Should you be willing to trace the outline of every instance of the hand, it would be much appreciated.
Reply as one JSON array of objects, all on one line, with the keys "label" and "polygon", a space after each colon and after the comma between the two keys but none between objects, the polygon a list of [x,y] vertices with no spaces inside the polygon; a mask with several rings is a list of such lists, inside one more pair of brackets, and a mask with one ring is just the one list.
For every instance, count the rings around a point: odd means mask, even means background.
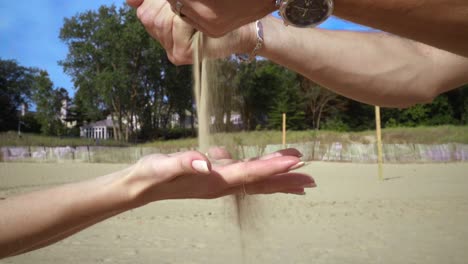
[{"label": "hand", "polygon": [[304,165],[299,159],[300,153],[294,149],[284,150],[259,158],[241,162],[232,160],[227,152],[213,149],[209,153],[217,158],[212,165],[206,156],[198,152],[193,151],[169,155],[157,154],[142,158],[137,164],[130,168],[129,172],[125,178],[126,183],[133,199],[140,206],[157,200],[194,198],[207,199],[216,198],[236,193],[259,194],[283,193],[304,194],[304,188],[316,187],[315,182],[311,177],[305,174],[289,172]]},{"label": "hand", "polygon": [[[137,8],[137,15],[149,34],[155,39],[159,41],[166,51],[170,61],[176,65],[192,64],[192,47],[193,37],[196,32],[196,29],[173,12],[169,2],[165,0],[127,0],[128,4]],[[207,56],[215,58],[223,58],[235,53],[247,53],[253,49],[256,39],[255,30],[253,25],[247,25],[226,35],[222,38],[216,39],[210,39],[207,43]],[[191,0],[186,2],[192,3]]]},{"label": "hand", "polygon": [[[189,0],[179,0],[183,5],[181,12],[185,21],[195,28],[211,37],[220,37],[242,26],[250,23],[258,19],[262,18],[276,9],[275,4],[273,0],[240,0],[236,1],[228,0],[199,0],[195,1]],[[128,4],[136,8],[145,5],[146,0],[127,0]],[[176,6],[176,0],[167,0],[172,6]]]}]

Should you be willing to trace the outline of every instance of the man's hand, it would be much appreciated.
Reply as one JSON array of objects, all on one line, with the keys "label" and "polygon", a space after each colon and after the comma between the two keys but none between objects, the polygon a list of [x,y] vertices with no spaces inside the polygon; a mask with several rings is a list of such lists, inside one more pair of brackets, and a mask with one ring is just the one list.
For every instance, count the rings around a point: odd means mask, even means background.
[{"label": "man's hand", "polygon": [[137,15],[149,34],[155,39],[159,41],[166,51],[170,61],[177,65],[191,64],[192,60],[192,38],[195,32],[195,29],[172,12],[170,5],[166,0],[147,0],[143,1],[135,0],[128,0],[127,2],[132,6],[137,8]]},{"label": "man's hand", "polygon": [[[275,10],[275,4],[273,0],[240,0],[236,1],[228,0],[199,0],[195,1],[189,0],[178,0],[183,6],[180,10],[184,20],[199,31],[204,33],[211,37],[220,37],[242,26],[264,17]],[[128,4],[133,7],[138,8],[143,5],[148,1],[154,2],[150,0],[127,0]],[[176,6],[177,0],[165,0],[160,2],[168,3],[174,7]]]},{"label": "man's hand", "polygon": [[[172,10],[169,2],[165,0],[126,0],[130,5],[137,8],[137,15],[140,20],[150,35],[155,39],[159,41],[166,51],[170,61],[176,65],[192,64],[192,47],[193,37],[196,32],[196,29],[180,17],[175,14]],[[253,25],[247,25],[228,34],[221,38],[215,39],[211,39],[205,42],[206,48],[206,56],[214,58],[223,58],[235,53],[246,53],[252,50],[255,44],[255,30]]]}]

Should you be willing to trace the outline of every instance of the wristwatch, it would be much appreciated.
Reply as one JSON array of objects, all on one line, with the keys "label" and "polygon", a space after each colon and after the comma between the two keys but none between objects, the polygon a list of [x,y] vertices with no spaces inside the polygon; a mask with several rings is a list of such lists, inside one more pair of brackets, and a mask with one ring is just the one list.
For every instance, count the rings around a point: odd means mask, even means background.
[{"label": "wristwatch", "polygon": [[279,11],[280,16],[283,18],[285,25],[291,25],[297,27],[314,27],[325,21],[333,12],[333,0],[275,0],[275,3]]}]

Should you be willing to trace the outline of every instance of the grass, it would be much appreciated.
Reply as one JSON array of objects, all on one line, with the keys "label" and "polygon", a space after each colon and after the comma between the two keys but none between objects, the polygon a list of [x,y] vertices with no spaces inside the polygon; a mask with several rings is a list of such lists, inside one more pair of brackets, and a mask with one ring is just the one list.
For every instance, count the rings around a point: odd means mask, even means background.
[{"label": "grass", "polygon": [[[432,144],[455,143],[461,143],[468,144],[468,126],[438,126],[436,127],[395,128],[383,129],[382,134],[384,143],[393,144]],[[309,142],[317,140],[323,143],[327,143],[340,142],[344,144],[355,143],[360,143],[367,144],[375,142],[375,131],[349,132],[323,131],[306,130],[308,131],[287,131],[287,143],[294,143]],[[225,133],[213,134],[214,145],[253,145],[264,146],[270,144],[281,144],[282,135],[280,131],[253,131],[249,132]],[[196,139],[182,139],[184,140],[164,141],[166,142],[157,141],[144,144],[143,146],[161,147],[164,146],[172,146],[197,147]]]},{"label": "grass", "polygon": [[[79,138],[64,138],[44,136],[35,134],[27,134],[23,133],[21,137],[18,137],[17,133],[10,131],[11,132],[0,133],[0,146],[38,146],[53,147],[68,146],[72,147],[79,146],[94,146],[98,143],[91,139]],[[111,140],[99,140],[99,146],[129,146],[129,144]]]},{"label": "grass", "polygon": [[[468,126],[438,126],[436,127],[394,128],[388,128],[383,130],[382,134],[384,143],[389,144],[428,144],[461,143],[468,144]],[[369,144],[375,142],[375,131],[351,132],[319,131],[307,130],[309,131],[288,131],[287,136],[287,143],[294,143],[309,142],[317,140],[325,144],[327,143],[340,142],[344,144],[355,143]],[[60,138],[25,134],[20,138],[13,132],[0,133],[0,146],[77,146],[96,145],[94,140],[75,138]],[[213,139],[213,145],[235,146],[248,145],[265,146],[271,144],[281,144],[281,131],[253,131],[251,132],[223,133],[214,134]],[[197,139],[193,138],[174,140],[149,142],[138,146],[145,147],[154,147],[162,149],[188,149],[197,147]],[[100,146],[130,146],[130,144],[124,144],[114,141],[102,141],[98,142]]]},{"label": "grass", "polygon": [[385,129],[383,133],[383,142],[400,143],[409,143],[432,144],[455,143],[459,143],[468,144],[468,126],[439,126],[437,127],[426,127],[404,128],[395,128]]}]

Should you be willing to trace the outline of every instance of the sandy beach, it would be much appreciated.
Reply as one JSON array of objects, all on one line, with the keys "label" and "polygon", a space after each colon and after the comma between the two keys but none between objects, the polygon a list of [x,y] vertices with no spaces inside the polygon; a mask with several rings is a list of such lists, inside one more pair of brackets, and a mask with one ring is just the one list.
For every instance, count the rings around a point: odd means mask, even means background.
[{"label": "sandy beach", "polygon": [[[378,180],[376,165],[361,164],[313,162],[302,169],[315,177],[318,186],[303,196],[286,195],[258,196],[246,199],[242,208],[242,231],[239,227],[232,197],[209,201],[197,200],[168,201],[155,203],[114,217],[50,247],[17,257],[1,260],[0,263],[53,263],[290,263],[468,263],[468,163],[384,165],[385,181]],[[53,164],[0,163],[0,197],[6,198],[13,195],[98,176],[123,168],[125,164],[75,164],[71,163]]]}]

